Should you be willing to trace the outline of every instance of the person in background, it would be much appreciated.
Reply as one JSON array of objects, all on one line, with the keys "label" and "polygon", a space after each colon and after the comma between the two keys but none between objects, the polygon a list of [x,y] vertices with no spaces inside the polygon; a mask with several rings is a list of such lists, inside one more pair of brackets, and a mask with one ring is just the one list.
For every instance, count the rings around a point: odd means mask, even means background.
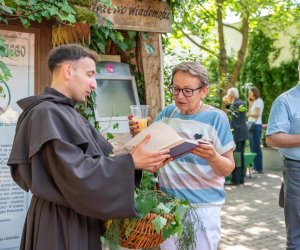
[{"label": "person in background", "polygon": [[[169,89],[173,96],[174,103],[164,108],[156,118],[156,121],[164,122],[168,124],[183,137],[190,139],[202,139],[207,141],[207,144],[200,144],[191,153],[176,159],[165,166],[163,171],[159,171],[159,184],[162,191],[167,193],[180,199],[188,200],[194,207],[201,222],[202,222],[205,229],[203,230],[199,224],[195,222],[194,228],[197,238],[197,242],[196,249],[217,250],[221,235],[221,208],[225,201],[224,176],[229,176],[234,168],[233,150],[235,146],[228,119],[224,112],[203,102],[208,92],[208,71],[198,62],[186,62],[177,66],[173,69],[171,82]],[[176,235],[169,238],[160,245],[161,250],[171,250],[178,249],[176,246]],[[134,133],[137,123],[131,120],[129,124],[131,132]]]},{"label": "person in background", "polygon": [[[286,248],[288,250],[296,250],[300,249],[300,168],[300,111],[299,107],[300,91],[300,80],[297,85],[283,93],[273,102],[268,121],[268,124],[266,134],[266,141],[269,146],[274,147],[278,147],[283,157],[283,168],[282,170],[284,182],[284,209],[287,239]],[[300,62],[299,60],[298,71],[300,77]]]},{"label": "person in background", "polygon": [[254,87],[250,87],[248,93],[248,121],[252,122],[256,122],[255,123],[254,129],[250,132],[249,142],[250,140],[250,148],[252,152],[256,153],[256,157],[254,159],[254,171],[251,173],[259,173],[259,174],[263,173],[263,166],[261,145],[262,123],[262,116],[264,108],[264,103],[262,99],[260,97],[260,92],[258,88]]},{"label": "person in background", "polygon": [[239,99],[239,92],[237,88],[229,88],[226,95],[222,99],[226,106],[233,135],[236,146],[234,153],[238,154],[239,158],[240,166],[236,166],[232,173],[231,181],[227,184],[235,185],[244,184],[245,176],[245,164],[244,159],[245,141],[249,138],[249,134],[248,129],[246,123],[246,103]]},{"label": "person in background", "polygon": [[51,87],[46,89],[44,94],[23,99],[17,102],[23,111],[19,118],[11,153],[8,161],[14,181],[23,189],[33,194],[23,230],[20,249],[31,250],[101,250],[100,234],[104,229],[103,221],[112,218],[118,218],[137,217],[134,200],[135,178],[139,180],[141,172],[136,170],[156,171],[171,159],[168,150],[153,152],[145,151],[144,146],[150,139],[149,135],[138,145],[132,153],[118,156],[110,156],[113,146],[104,138],[73,107],[78,102],[84,102],[86,98],[96,87],[95,73],[97,54],[79,45],[70,44],[54,48],[50,53],[48,59],[48,66],[52,76]]}]

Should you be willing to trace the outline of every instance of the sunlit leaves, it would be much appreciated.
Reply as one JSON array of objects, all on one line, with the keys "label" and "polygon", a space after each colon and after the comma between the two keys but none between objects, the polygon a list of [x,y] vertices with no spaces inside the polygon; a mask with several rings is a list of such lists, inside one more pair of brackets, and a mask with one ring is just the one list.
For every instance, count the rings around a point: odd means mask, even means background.
[{"label": "sunlit leaves", "polygon": [[[217,5],[218,1],[214,0],[185,0],[183,1],[173,1],[173,14],[174,18],[172,36],[165,36],[164,43],[165,52],[169,51],[171,47],[175,48],[174,44],[180,45],[182,49],[186,49],[186,39],[190,40],[190,44],[194,44],[198,48],[198,55],[205,58],[205,63],[215,62],[213,82],[218,82],[220,86],[227,82],[234,85],[244,60],[243,56],[238,57],[238,55],[245,55],[247,51],[247,46],[236,47],[235,50],[229,51],[225,50],[237,41],[232,41],[232,32],[239,32],[245,45],[248,45],[248,34],[259,28],[259,29],[266,32],[270,38],[276,38],[278,34],[288,27],[299,23],[300,9],[300,4],[293,0],[280,1],[276,0],[233,0],[219,1],[219,5]],[[222,21],[217,21],[217,7],[222,6]],[[245,18],[244,27],[241,22],[232,24],[230,16],[234,16],[239,21]],[[226,51],[226,56],[220,62],[220,51]],[[222,28],[227,31],[222,33],[218,33],[218,28]],[[220,34],[225,37],[224,42],[218,38]],[[242,33],[243,29],[248,32]],[[176,43],[172,38],[177,39]],[[249,24],[249,31],[247,27]]]},{"label": "sunlit leaves", "polygon": [[8,17],[13,16],[17,16],[25,28],[29,27],[31,22],[34,21],[41,22],[44,18],[45,20],[56,19],[59,23],[70,24],[74,24],[76,21],[76,13],[70,5],[67,0],[59,1],[41,1],[43,0],[14,1],[12,6],[6,6],[4,1],[2,0],[0,2],[1,3],[0,10],[1,17],[0,21],[5,22]]},{"label": "sunlit leaves", "polygon": [[156,231],[157,232],[159,233],[167,223],[167,219],[166,219],[161,216],[157,216],[152,222],[152,224],[153,224]]},{"label": "sunlit leaves", "polygon": [[105,49],[107,44],[113,41],[120,50],[123,51],[129,50],[135,47],[136,45],[134,37],[135,37],[137,33],[132,31],[126,32],[125,30],[122,34],[120,31],[114,30],[110,25],[109,27],[105,26],[97,27],[99,26],[93,25],[95,26],[91,26],[91,42],[90,47],[96,51],[102,54],[105,54]]},{"label": "sunlit leaves", "polygon": [[[1,61],[0,62],[0,82],[7,82],[8,79],[12,76],[9,68]],[[9,57],[15,56],[14,55],[14,54],[11,50],[10,51],[5,43],[5,42],[4,38],[0,37],[0,58]]]}]

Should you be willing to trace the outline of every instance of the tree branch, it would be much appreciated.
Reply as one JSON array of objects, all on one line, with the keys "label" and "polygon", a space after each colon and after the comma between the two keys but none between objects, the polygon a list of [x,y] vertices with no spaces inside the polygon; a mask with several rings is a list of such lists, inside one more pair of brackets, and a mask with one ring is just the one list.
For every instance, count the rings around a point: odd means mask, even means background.
[{"label": "tree branch", "polygon": [[240,33],[242,33],[242,31],[236,27],[232,25],[224,23],[223,22],[223,26],[225,26],[235,30],[239,32]]},{"label": "tree branch", "polygon": [[204,4],[199,3],[200,6],[204,9],[207,14],[215,20],[217,20],[217,18],[206,9],[203,5]]},{"label": "tree branch", "polygon": [[[217,21],[217,17],[216,17],[207,10],[202,4],[198,4],[205,10],[206,13],[216,21]],[[242,33],[241,30],[236,27],[229,24],[223,23],[224,26],[231,28],[239,32],[240,33]]]},{"label": "tree branch", "polygon": [[201,45],[194,40],[191,36],[186,33],[181,29],[181,32],[195,45],[201,49],[202,49],[215,56],[219,58],[219,55],[215,52],[206,47]]},{"label": "tree branch", "polygon": [[244,62],[245,57],[248,45],[249,33],[249,21],[248,17],[244,17],[242,21],[242,42],[235,65],[234,64],[234,69],[231,76],[230,81],[233,86],[235,86],[242,67]]},{"label": "tree branch", "polygon": [[227,73],[227,54],[225,45],[224,28],[222,20],[223,22],[223,6],[224,0],[216,0],[217,10],[217,26],[219,42],[219,54],[220,58],[219,63],[219,75],[221,78],[222,79],[226,79]]}]

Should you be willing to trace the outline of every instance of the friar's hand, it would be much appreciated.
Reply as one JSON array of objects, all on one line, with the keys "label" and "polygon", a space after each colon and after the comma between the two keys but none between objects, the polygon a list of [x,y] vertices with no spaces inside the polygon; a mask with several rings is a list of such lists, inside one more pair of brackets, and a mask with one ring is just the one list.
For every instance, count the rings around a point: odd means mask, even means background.
[{"label": "friar's hand", "polygon": [[173,160],[169,154],[170,150],[168,149],[161,150],[157,151],[149,151],[145,149],[144,148],[146,144],[150,141],[150,134],[148,134],[135,148],[132,152],[132,156],[135,166],[135,168],[144,170],[152,172],[157,172],[160,168],[164,166],[172,160]]}]

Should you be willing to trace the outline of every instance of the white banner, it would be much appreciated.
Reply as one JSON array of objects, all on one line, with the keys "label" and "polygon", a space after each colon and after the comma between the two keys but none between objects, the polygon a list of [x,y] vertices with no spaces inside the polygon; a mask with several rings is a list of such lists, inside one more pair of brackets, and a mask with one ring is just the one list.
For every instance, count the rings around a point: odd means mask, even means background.
[{"label": "white banner", "polygon": [[30,195],[19,188],[11,178],[10,169],[6,164],[10,153],[15,131],[17,119],[21,111],[16,102],[20,99],[34,94],[34,34],[20,32],[0,30],[0,36],[4,37],[7,45],[16,55],[12,58],[0,58],[10,69],[12,76],[7,83],[0,82],[0,249],[19,249],[23,226],[30,199]]}]

